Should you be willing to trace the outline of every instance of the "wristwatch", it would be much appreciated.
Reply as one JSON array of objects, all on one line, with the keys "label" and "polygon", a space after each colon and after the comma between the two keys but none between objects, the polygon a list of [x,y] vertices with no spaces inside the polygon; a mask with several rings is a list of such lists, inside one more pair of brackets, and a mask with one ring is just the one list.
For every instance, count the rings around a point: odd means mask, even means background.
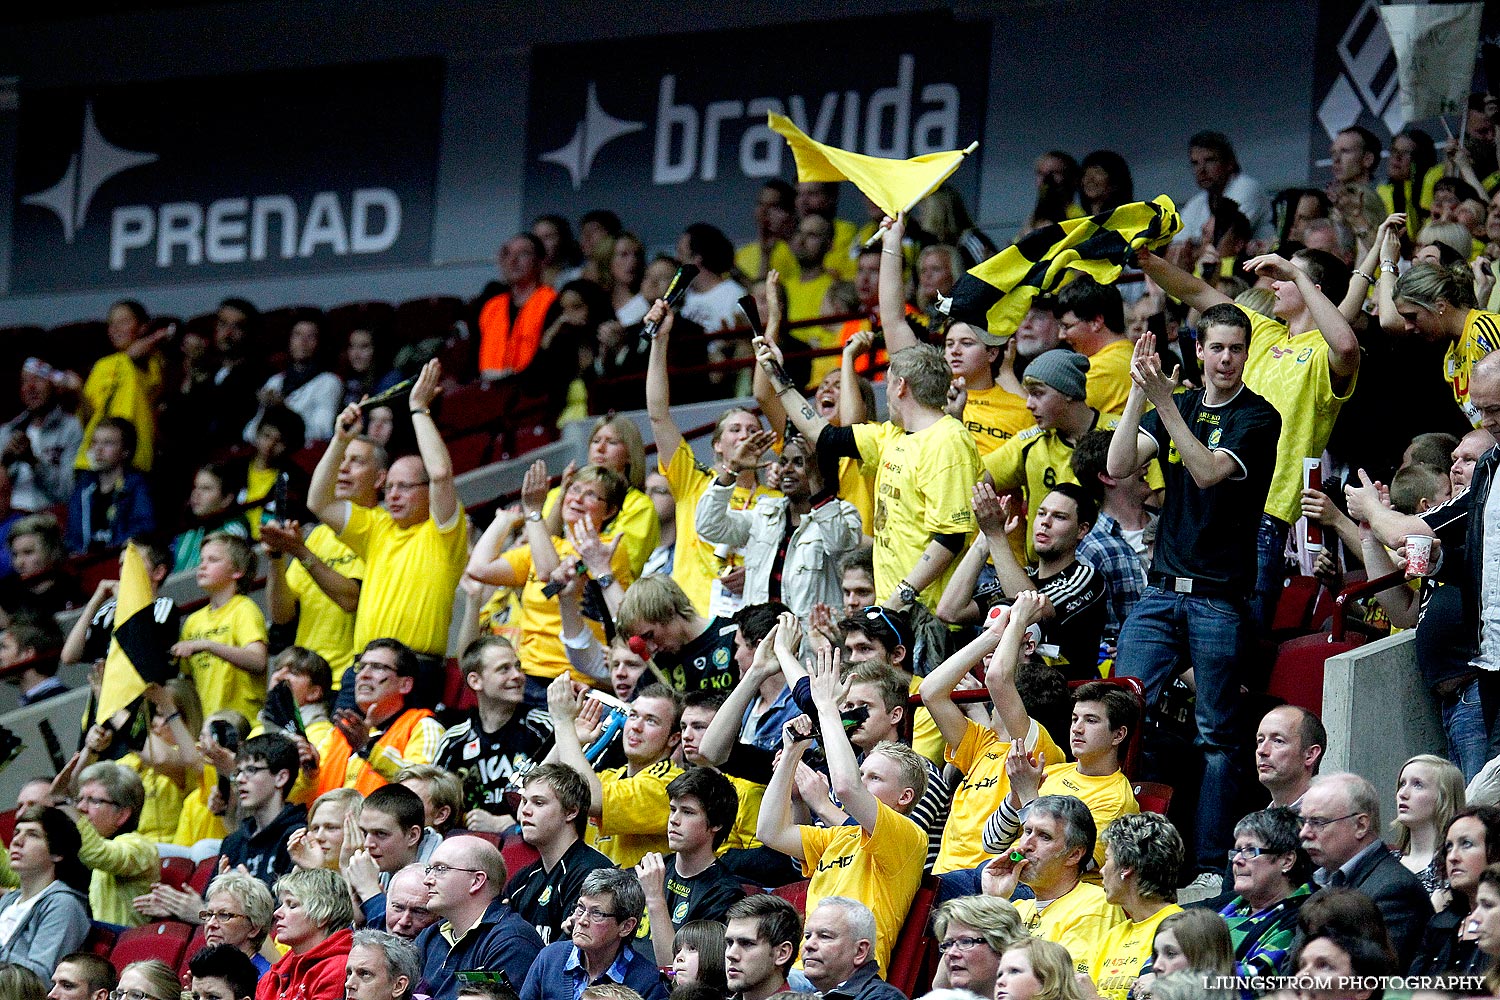
[{"label": "wristwatch", "polygon": [[615,583],[615,576],[611,573],[607,573],[593,577],[595,581],[599,585],[601,589],[607,589]]},{"label": "wristwatch", "polygon": [[529,511],[525,513],[525,520],[533,522],[540,522],[543,518],[541,511]]},{"label": "wristwatch", "polygon": [[897,584],[895,596],[904,604],[908,606],[915,603],[919,592],[909,583],[903,579]]}]

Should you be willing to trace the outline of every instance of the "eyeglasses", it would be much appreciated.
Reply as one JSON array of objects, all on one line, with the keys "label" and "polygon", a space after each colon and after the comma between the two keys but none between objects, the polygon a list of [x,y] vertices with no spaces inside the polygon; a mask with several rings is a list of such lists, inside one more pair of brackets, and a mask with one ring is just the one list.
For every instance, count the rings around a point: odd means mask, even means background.
[{"label": "eyeglasses", "polygon": [[426,865],[423,870],[425,875],[436,878],[442,878],[454,870],[475,873],[481,870],[462,868],[440,863]]},{"label": "eyeglasses", "polygon": [[374,661],[365,661],[361,660],[356,663],[356,672],[369,670],[370,671],[381,672],[395,675],[399,674],[398,668],[389,665]]},{"label": "eyeglasses", "polygon": [[1342,816],[1331,818],[1309,817],[1301,817],[1301,825],[1316,831],[1320,831],[1329,825],[1363,814],[1362,812],[1352,812]]},{"label": "eyeglasses", "polygon": [[877,605],[872,605],[861,610],[860,615],[868,621],[881,620],[899,637],[903,635],[903,631],[884,607]]},{"label": "eyeglasses", "polygon": [[156,997],[138,990],[124,990],[116,989],[109,994],[109,1000],[162,1000],[162,998]]},{"label": "eyeglasses", "polygon": [[941,941],[938,945],[939,952],[945,954],[953,950],[967,952],[981,945],[988,945],[987,940],[981,937],[967,936]]},{"label": "eyeglasses", "polygon": [[408,483],[388,480],[386,484],[387,491],[409,492],[429,485],[430,481],[426,480]]},{"label": "eyeglasses", "polygon": [[214,911],[205,909],[198,912],[199,921],[206,925],[212,921],[221,924],[226,924],[234,919],[244,917],[244,915],[227,911]]},{"label": "eyeglasses", "polygon": [[619,919],[619,914],[603,911],[594,906],[585,907],[581,904],[575,906],[572,915],[575,920],[586,917],[591,922],[597,922],[609,919]]},{"label": "eyeglasses", "polygon": [[233,776],[236,780],[241,777],[252,778],[258,774],[270,772],[271,768],[265,765],[246,765],[239,768],[234,772]]},{"label": "eyeglasses", "polygon": [[82,806],[95,807],[105,805],[118,808],[119,804],[113,800],[89,796],[83,796],[78,799],[78,804]]},{"label": "eyeglasses", "polygon": [[1236,861],[1239,857],[1243,856],[1250,860],[1253,860],[1267,854],[1276,853],[1267,848],[1261,847],[1238,847],[1227,850],[1227,858],[1230,863]]}]

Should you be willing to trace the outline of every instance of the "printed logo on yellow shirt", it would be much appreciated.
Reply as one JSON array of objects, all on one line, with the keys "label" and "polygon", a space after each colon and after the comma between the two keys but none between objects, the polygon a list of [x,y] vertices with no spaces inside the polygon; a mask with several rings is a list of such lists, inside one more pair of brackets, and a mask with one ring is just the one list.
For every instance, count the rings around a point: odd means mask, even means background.
[{"label": "printed logo on yellow shirt", "polygon": [[841,869],[847,867],[853,863],[854,859],[853,855],[846,855],[835,858],[820,858],[816,871],[819,873],[836,869]]}]

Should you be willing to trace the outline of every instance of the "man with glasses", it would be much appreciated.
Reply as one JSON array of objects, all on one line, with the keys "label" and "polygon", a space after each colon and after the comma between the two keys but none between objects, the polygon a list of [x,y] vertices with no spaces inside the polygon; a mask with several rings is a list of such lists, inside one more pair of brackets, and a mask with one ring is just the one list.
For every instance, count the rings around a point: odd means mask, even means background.
[{"label": "man with glasses", "polygon": [[1433,912],[1430,900],[1420,881],[1392,855],[1382,840],[1378,792],[1368,780],[1351,772],[1316,776],[1302,798],[1300,808],[1302,844],[1313,863],[1319,866],[1313,877],[1320,886],[1348,886],[1371,898],[1380,911],[1403,968],[1407,966]]},{"label": "man with glasses", "polygon": [[498,848],[480,837],[462,836],[449,839],[438,846],[425,868],[428,907],[441,921],[423,931],[414,943],[421,958],[422,981],[432,1000],[456,1000],[461,970],[481,969],[506,973],[512,983],[522,982],[544,944],[533,928],[499,898],[506,881],[506,866]]},{"label": "man with glasses", "polygon": [[1132,384],[1130,372],[1133,346],[1125,333],[1124,306],[1117,286],[1100,284],[1086,275],[1082,275],[1063,287],[1053,308],[1063,344],[1089,359],[1086,383],[1086,402],[1101,413],[1116,414],[1123,412]]},{"label": "man with glasses", "polygon": [[367,795],[391,782],[408,765],[432,763],[442,742],[444,729],[429,710],[409,704],[420,666],[416,653],[396,639],[378,638],[371,641],[358,658],[354,690],[357,711],[341,710],[335,713],[334,727],[321,761],[316,792],[320,795],[336,788],[351,787]]},{"label": "man with glasses", "polygon": [[192,1000],[249,1000],[255,996],[259,973],[248,957],[238,949],[227,944],[203,947],[189,961],[190,990],[184,995]]},{"label": "man with glasses", "polygon": [[366,572],[355,614],[353,647],[359,650],[378,637],[395,637],[413,650],[422,664],[415,702],[425,705],[435,704],[440,694],[442,658],[446,651],[455,591],[467,561],[467,523],[455,489],[452,461],[430,412],[438,392],[442,368],[435,359],[427,364],[411,390],[409,404],[420,455],[401,457],[391,464],[385,482],[385,508],[367,508],[335,497],[347,447],[360,431],[363,417],[357,404],[346,408],[336,423],[334,435],[311,480],[307,505],[365,564]]},{"label": "man with glasses", "polygon": [[[92,872],[89,893],[90,911],[96,921],[133,926],[146,922],[133,905],[135,897],[149,893],[159,878],[160,863],[155,844],[136,830],[145,797],[144,787],[137,773],[112,761],[99,761],[85,768],[80,776],[76,804],[59,806],[73,819],[82,839],[79,858]],[[54,782],[54,794],[65,793],[78,759],[77,755]]]},{"label": "man with glasses", "polygon": [[299,761],[297,746],[289,737],[277,732],[269,732],[250,738],[241,748],[236,759],[237,769],[234,779],[242,821],[240,827],[226,838],[221,848],[221,857],[233,868],[241,866],[251,875],[272,886],[279,877],[290,872],[293,867],[286,845],[292,833],[307,826],[306,806],[285,802],[298,773]]},{"label": "man with glasses", "polygon": [[116,985],[116,972],[107,959],[88,952],[77,952],[66,956],[58,963],[52,975],[52,988],[48,994],[49,1000],[107,1000]]},{"label": "man with glasses", "polygon": [[541,950],[520,988],[520,1000],[574,1000],[585,987],[611,982],[631,988],[645,1000],[666,1000],[668,993],[654,961],[628,945],[635,933],[645,906],[644,894],[634,872],[601,868],[591,873],[584,883],[572,916],[571,940],[558,941]]}]

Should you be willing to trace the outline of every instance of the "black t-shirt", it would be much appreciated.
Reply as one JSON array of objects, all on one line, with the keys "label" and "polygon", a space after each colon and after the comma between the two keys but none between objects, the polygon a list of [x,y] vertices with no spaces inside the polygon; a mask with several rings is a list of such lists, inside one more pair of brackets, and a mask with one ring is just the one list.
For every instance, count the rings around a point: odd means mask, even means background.
[{"label": "black t-shirt", "polygon": [[1183,464],[1156,411],[1142,417],[1140,430],[1155,439],[1166,486],[1166,499],[1158,525],[1152,570],[1174,576],[1248,588],[1253,585],[1256,569],[1256,543],[1258,528],[1275,468],[1281,418],[1273,406],[1245,386],[1230,401],[1214,406],[1204,404],[1202,389],[1176,394],[1172,400],[1195,437],[1210,449],[1229,452],[1240,466],[1240,474],[1206,489],[1199,487]]},{"label": "black t-shirt", "polygon": [[730,619],[720,617],[713,620],[703,634],[690,641],[675,655],[663,652],[656,654],[655,661],[674,689],[683,693],[696,690],[716,690],[728,693],[738,681],[738,673],[735,661],[735,638],[738,626]]},{"label": "black t-shirt", "polygon": [[616,867],[604,854],[578,840],[560,859],[551,872],[546,871],[540,860],[522,869],[513,876],[505,890],[505,902],[519,915],[534,927],[545,943],[567,940],[561,929],[563,922],[571,916],[585,879],[593,870]]},{"label": "black t-shirt", "polygon": [[462,777],[465,809],[483,809],[490,812],[506,812],[505,794],[515,778],[530,768],[552,743],[553,730],[550,718],[542,710],[520,710],[495,733],[483,731],[476,711],[470,718],[446,731],[435,760],[436,766]]},{"label": "black t-shirt", "polygon": [[[113,597],[103,603],[90,621],[85,635],[83,659],[86,663],[106,658],[113,631],[116,601]],[[171,597],[159,597],[154,600],[152,610],[153,624],[152,633],[154,641],[159,644],[164,654],[180,639],[180,614]]]},{"label": "black t-shirt", "polygon": [[[739,881],[720,864],[715,862],[702,872],[691,877],[685,877],[677,873],[675,853],[664,856],[665,871],[664,890],[668,910],[674,929],[694,920],[708,920],[725,923],[728,909],[746,895]],[[641,921],[636,939],[650,939],[649,913],[648,918]]]},{"label": "black t-shirt", "polygon": [[1068,679],[1096,679],[1098,672],[1099,646],[1107,618],[1107,586],[1103,577],[1090,566],[1076,560],[1070,567],[1047,578],[1040,578],[1036,567],[1028,567],[1027,572],[1039,590],[1053,605],[1055,616],[1042,622],[1043,642],[1057,646],[1068,667],[1064,672]]}]

